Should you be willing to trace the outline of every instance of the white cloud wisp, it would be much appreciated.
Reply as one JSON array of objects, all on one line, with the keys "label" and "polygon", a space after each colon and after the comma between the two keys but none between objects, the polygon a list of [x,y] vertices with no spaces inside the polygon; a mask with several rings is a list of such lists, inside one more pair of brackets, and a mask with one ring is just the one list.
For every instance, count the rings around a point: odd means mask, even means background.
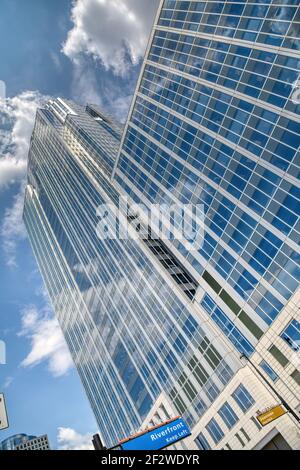
[{"label": "white cloud wisp", "polygon": [[92,440],[93,434],[86,434],[84,435],[80,434],[71,428],[59,427],[58,432],[57,440],[59,445],[58,450],[93,450]]},{"label": "white cloud wisp", "polygon": [[7,266],[10,267],[16,267],[16,253],[18,243],[26,237],[26,234],[22,219],[25,181],[30,140],[33,129],[37,108],[43,105],[47,98],[36,92],[27,91],[13,98],[0,99],[0,191],[7,189],[13,184],[18,183],[20,188],[17,194],[15,195],[11,206],[6,209],[0,228],[0,235]]},{"label": "white cloud wisp", "polygon": [[50,307],[45,307],[40,313],[34,305],[25,309],[22,313],[22,329],[19,335],[24,336],[30,341],[30,351],[26,358],[20,363],[24,367],[33,367],[43,362],[47,362],[49,370],[54,377],[59,377],[65,375],[73,366],[73,362],[61,330],[57,320],[51,313]]},{"label": "white cloud wisp", "polygon": [[0,98],[0,190],[8,186],[13,183],[20,181],[25,178],[30,139],[35,121],[36,109],[44,103],[45,98],[37,92],[25,92],[15,97],[2,100]]},{"label": "white cloud wisp", "polygon": [[131,66],[137,64],[144,54],[155,12],[158,6],[159,0],[74,0],[71,16],[74,26],[69,32],[67,39],[63,46],[63,53],[75,62],[79,59],[81,54],[86,54],[100,60],[106,70],[110,69],[117,75],[125,75]]}]

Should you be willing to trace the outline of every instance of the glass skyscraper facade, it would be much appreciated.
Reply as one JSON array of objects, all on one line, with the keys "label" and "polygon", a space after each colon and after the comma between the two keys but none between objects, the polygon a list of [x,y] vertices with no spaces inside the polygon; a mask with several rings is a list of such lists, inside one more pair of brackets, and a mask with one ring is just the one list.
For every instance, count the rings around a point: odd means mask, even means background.
[{"label": "glass skyscraper facade", "polygon": [[[219,294],[224,288],[223,296],[231,296],[238,304],[232,303],[236,324],[245,326],[254,345],[274,320],[298,287],[300,279],[299,258],[300,209],[299,170],[300,105],[293,102],[294,85],[299,75],[299,17],[298,1],[255,2],[169,1],[164,2],[147,59],[114,178],[137,201],[160,203],[173,200],[186,204],[204,203],[206,211],[206,233],[204,246],[194,257],[176,242],[175,247],[190,265],[199,284],[208,283]],[[212,299],[204,298],[203,304],[212,316],[214,308]]]},{"label": "glass skyscraper facade", "polygon": [[[46,108],[38,111],[30,152],[24,217],[31,242],[56,313],[91,403],[106,445],[113,445],[139,428],[161,391],[168,392],[190,424],[196,421],[199,413],[204,411],[230,380],[238,366],[237,357],[227,348],[226,341],[221,340],[216,344],[217,332],[203,321],[203,326],[189,307],[190,290],[174,291],[173,279],[166,278],[164,269],[152,251],[159,252],[161,246],[149,248],[146,243],[132,238],[121,240],[111,237],[104,240],[97,236],[96,228],[100,218],[97,209],[107,203],[112,210],[119,205],[119,194],[110,179],[120,142],[120,128],[95,107],[89,106],[85,109],[67,101],[57,100],[49,103]],[[191,367],[195,368],[203,387],[201,391],[206,400],[199,395],[196,378],[194,384],[187,378]],[[181,389],[187,390],[189,409],[180,394]],[[190,286],[190,278],[182,286]],[[126,224],[120,217],[118,224]]]},{"label": "glass skyscraper facade", "polygon": [[[58,318],[98,422],[105,445],[112,445],[141,427],[163,392],[177,414],[182,414],[192,429],[218,399],[241,367],[240,353],[252,356],[267,378],[274,382],[281,378],[291,384],[290,393],[299,395],[299,371],[291,366],[291,356],[299,351],[300,335],[298,309],[280,319],[297,294],[300,279],[299,220],[300,203],[299,164],[300,105],[297,98],[299,85],[299,0],[229,1],[188,1],[164,0],[160,6],[125,130],[95,106],[80,107],[65,100],[50,101],[38,114],[31,144],[24,216],[31,242]],[[115,214],[121,195],[151,210],[152,205],[202,204],[205,211],[205,240],[198,251],[190,250],[179,239],[120,239],[114,235],[114,220],[120,228],[133,218],[127,212]],[[228,402],[222,404],[218,418],[212,417],[198,440],[204,448],[221,442],[225,434],[216,418],[233,427],[239,418]],[[231,395],[244,413],[256,402],[241,384]],[[107,232],[105,240],[97,235],[96,226],[105,220]],[[279,320],[280,331],[270,333]],[[261,347],[268,334],[269,344]],[[97,208],[108,205],[104,213]]]}]

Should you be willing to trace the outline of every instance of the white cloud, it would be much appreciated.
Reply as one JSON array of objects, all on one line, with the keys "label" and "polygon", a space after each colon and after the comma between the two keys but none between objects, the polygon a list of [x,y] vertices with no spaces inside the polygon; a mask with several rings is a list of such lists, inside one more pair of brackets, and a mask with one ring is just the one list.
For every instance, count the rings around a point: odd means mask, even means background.
[{"label": "white cloud", "polygon": [[6,258],[6,262],[7,266],[12,268],[17,266],[16,255],[18,242],[26,238],[26,232],[24,224],[22,219],[24,200],[24,193],[23,186],[20,192],[15,196],[12,207],[6,209],[3,222],[1,228],[0,233],[2,241],[2,248],[4,252]]},{"label": "white cloud", "polygon": [[71,18],[74,24],[73,29],[69,31],[67,39],[63,46],[63,52],[76,63],[81,54],[86,54],[100,60],[106,69],[111,69],[116,75],[124,75],[132,64],[136,65],[144,54],[154,16],[160,0],[75,0],[72,9]]},{"label": "white cloud", "polygon": [[108,110],[109,114],[115,117],[119,123],[124,123],[127,117],[132,100],[132,94],[128,94],[126,89],[123,89],[119,86],[114,84],[109,87],[105,88],[105,104]]},{"label": "white cloud", "polygon": [[4,380],[3,387],[5,389],[9,388],[12,383],[14,379],[13,377],[9,376],[5,378],[7,379]]},{"label": "white cloud", "polygon": [[25,174],[26,170],[26,161],[19,161],[14,157],[3,156],[5,157],[0,157],[0,188],[10,183],[14,183],[16,180],[20,180]]},{"label": "white cloud", "polygon": [[80,103],[84,105],[90,103],[102,105],[102,100],[98,92],[97,87],[98,89],[97,79],[96,75],[92,68],[90,68],[83,58],[80,58],[74,67],[71,90],[72,88],[72,97],[75,102]]},{"label": "white cloud", "polygon": [[45,307],[40,313],[34,305],[25,309],[22,313],[22,329],[19,335],[24,336],[30,340],[30,352],[22,362],[22,367],[32,367],[46,361],[49,369],[53,376],[58,377],[67,373],[73,366],[73,362],[65,341],[63,334],[56,318],[52,316],[50,307]]},{"label": "white cloud", "polygon": [[37,92],[25,92],[15,97],[4,100],[0,100],[0,189],[24,178],[26,173],[27,159],[32,131],[35,119],[36,110],[46,99]]},{"label": "white cloud", "polygon": [[62,64],[61,64],[59,55],[53,51],[50,51],[49,56],[50,54],[50,59],[51,59],[55,67],[58,71],[61,71],[62,69]]},{"label": "white cloud", "polygon": [[43,105],[47,98],[41,95],[37,92],[32,92],[28,91],[14,97],[0,100],[0,191],[17,182],[20,183],[20,189],[13,201],[11,207],[7,208],[5,212],[3,221],[1,221],[0,233],[2,245],[6,258],[6,262],[9,267],[14,267],[17,265],[16,260],[16,250],[18,242],[26,237],[25,229],[22,220],[24,189],[30,140],[34,124],[37,108]]},{"label": "white cloud", "polygon": [[82,435],[77,432],[71,428],[58,427],[58,433],[57,440],[59,445],[58,450],[93,450],[92,440],[93,434],[88,434]]}]

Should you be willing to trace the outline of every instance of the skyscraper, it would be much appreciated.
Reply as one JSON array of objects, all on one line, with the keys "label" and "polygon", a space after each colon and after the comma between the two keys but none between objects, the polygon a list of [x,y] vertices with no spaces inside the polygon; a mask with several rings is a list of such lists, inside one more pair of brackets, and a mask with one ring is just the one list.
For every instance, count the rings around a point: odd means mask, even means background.
[{"label": "skyscraper", "polygon": [[[214,327],[196,321],[189,307],[195,292],[194,280],[182,267],[160,240],[146,241],[109,236],[104,240],[97,232],[103,204],[112,212],[107,215],[107,223],[113,231],[111,214],[119,204],[119,195],[110,178],[120,141],[119,127],[95,107],[89,106],[85,109],[61,99],[47,103],[47,108],[38,111],[31,145],[24,217],[30,239],[59,321],[91,403],[106,445],[113,445],[139,428],[162,392],[172,394],[180,410],[185,411],[176,390],[177,381],[185,378],[186,361],[193,360],[201,372],[203,363],[203,384],[210,402],[228,382],[238,367],[236,355],[227,351],[225,341],[217,339],[218,333]],[[118,226],[125,225],[130,214],[124,213],[119,215]],[[191,424],[198,418],[196,413],[187,411],[185,417]],[[209,407],[198,397],[197,407]],[[191,389],[197,399],[196,389],[191,384]],[[178,411],[174,409],[167,412],[173,415]],[[189,382],[184,381],[182,386],[189,387]]]},{"label": "skyscraper", "polygon": [[[300,447],[296,421],[288,413],[278,419],[275,426],[262,428],[256,418],[257,410],[278,404],[278,398],[268,385],[268,381],[297,413],[300,382],[298,290],[300,277],[299,262],[299,105],[295,96],[299,71],[299,9],[295,0],[266,2],[181,1],[168,0],[161,2],[125,131],[97,107],[89,105],[85,109],[65,100],[50,101],[45,110],[39,110],[31,144],[24,217],[32,245],[58,318],[98,422],[103,440],[109,447],[143,426],[180,413],[192,429],[192,437],[183,444],[193,449],[228,448]],[[198,250],[190,250],[177,234],[173,224],[169,238],[161,236],[161,225],[167,224],[166,216],[149,227],[121,202],[125,195],[130,204],[143,204],[144,215],[155,207],[203,206],[205,215],[204,239]],[[128,223],[146,232],[144,238],[120,237]],[[250,359],[264,379],[260,377],[250,363],[242,364],[241,353]]]},{"label": "skyscraper", "polygon": [[[196,281],[197,291],[194,301],[219,328],[237,350],[251,356],[268,381],[275,384],[282,395],[288,396],[295,408],[299,407],[299,356],[300,326],[297,307],[299,300],[299,217],[300,205],[299,168],[300,100],[296,96],[299,85],[299,28],[300,15],[298,1],[239,2],[185,1],[165,0],[161,4],[123,138],[121,150],[114,171],[114,180],[138,203],[149,204],[205,204],[205,240],[200,250],[191,252],[177,240],[168,244],[169,249]],[[203,418],[198,430],[208,423]],[[221,431],[218,435],[217,444],[222,442]],[[225,420],[224,434],[229,428]],[[224,424],[219,416],[220,427]]]},{"label": "skyscraper", "polygon": [[0,443],[0,451],[2,450],[6,451],[11,450],[50,450],[49,440],[47,435],[39,436],[40,437],[25,435],[27,434],[17,434],[6,439]]}]

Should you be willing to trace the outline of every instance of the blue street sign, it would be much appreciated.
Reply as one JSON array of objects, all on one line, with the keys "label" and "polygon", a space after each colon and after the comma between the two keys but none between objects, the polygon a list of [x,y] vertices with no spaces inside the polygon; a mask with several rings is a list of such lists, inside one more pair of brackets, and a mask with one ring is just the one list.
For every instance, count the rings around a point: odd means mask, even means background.
[{"label": "blue street sign", "polygon": [[191,432],[182,418],[179,418],[148,431],[129,440],[125,442],[120,443],[122,450],[128,451],[129,450],[154,450],[152,451],[160,450],[167,447],[172,445],[181,440],[191,435]]}]

